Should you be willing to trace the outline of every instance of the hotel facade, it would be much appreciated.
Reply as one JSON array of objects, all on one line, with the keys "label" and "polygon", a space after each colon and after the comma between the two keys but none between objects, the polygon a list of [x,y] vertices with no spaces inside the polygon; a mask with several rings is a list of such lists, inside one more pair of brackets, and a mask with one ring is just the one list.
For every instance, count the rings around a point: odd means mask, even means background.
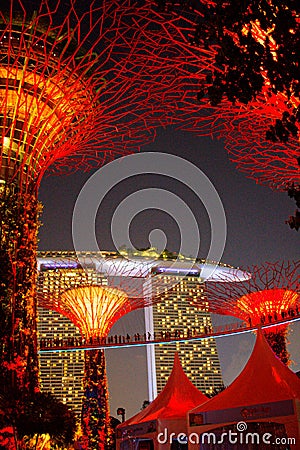
[{"label": "hotel facade", "polygon": [[[211,317],[207,310],[198,308],[194,303],[200,299],[202,305],[206,303],[203,285],[200,281],[198,276],[174,276],[166,274],[160,276],[160,286],[168,286],[164,293],[160,294],[161,302],[145,309],[145,320],[146,328],[157,337],[176,336],[185,337],[207,332],[212,328]],[[153,345],[147,346],[147,353],[149,398],[153,400],[165,385],[172,370],[175,352],[177,352],[185,372],[193,384],[205,394],[212,394],[213,390],[220,388],[223,383],[215,339],[209,338],[208,339]]]}]

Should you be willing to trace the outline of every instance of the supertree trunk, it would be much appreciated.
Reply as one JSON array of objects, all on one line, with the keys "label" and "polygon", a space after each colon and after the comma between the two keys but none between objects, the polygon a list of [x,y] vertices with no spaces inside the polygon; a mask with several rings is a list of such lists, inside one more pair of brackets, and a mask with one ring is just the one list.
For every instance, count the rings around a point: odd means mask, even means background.
[{"label": "supertree trunk", "polygon": [[21,194],[10,185],[9,189],[7,185],[2,184],[0,194],[0,300],[1,304],[0,313],[1,328],[0,333],[0,389],[3,393],[14,392],[17,397],[30,394],[38,388],[38,367],[36,329],[36,262],[38,219],[39,205],[35,194]]},{"label": "supertree trunk", "polygon": [[82,416],[82,421],[83,443],[84,448],[91,450],[107,450],[111,448],[111,434],[107,386],[106,367],[104,350],[91,350],[85,352],[85,366],[84,389],[84,394]]},{"label": "supertree trunk", "polygon": [[269,344],[273,351],[280,360],[287,366],[291,363],[290,359],[290,355],[287,350],[286,339],[288,331],[287,326],[282,326],[278,327],[275,327],[270,330],[264,330],[265,336]]}]

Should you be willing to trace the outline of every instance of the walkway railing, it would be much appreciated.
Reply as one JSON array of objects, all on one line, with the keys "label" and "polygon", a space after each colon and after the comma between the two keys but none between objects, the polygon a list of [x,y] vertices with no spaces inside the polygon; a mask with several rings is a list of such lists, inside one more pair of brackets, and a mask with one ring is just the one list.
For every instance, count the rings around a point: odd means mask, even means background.
[{"label": "walkway railing", "polygon": [[[258,325],[252,326],[245,322],[238,322],[229,324],[213,327],[205,327],[203,332],[195,330],[189,331],[184,335],[178,331],[171,332],[167,331],[157,334],[152,335],[148,332],[141,334],[137,333],[133,335],[116,335],[105,338],[94,338],[87,341],[82,338],[78,337],[63,339],[40,339],[40,353],[49,352],[87,350],[111,348],[119,348],[133,346],[139,346],[165,344],[176,342],[185,342],[226,336],[250,332],[257,329]],[[287,325],[291,322],[300,320],[300,314],[294,314],[283,319],[270,321],[258,326],[264,329],[270,328],[282,325]]]}]

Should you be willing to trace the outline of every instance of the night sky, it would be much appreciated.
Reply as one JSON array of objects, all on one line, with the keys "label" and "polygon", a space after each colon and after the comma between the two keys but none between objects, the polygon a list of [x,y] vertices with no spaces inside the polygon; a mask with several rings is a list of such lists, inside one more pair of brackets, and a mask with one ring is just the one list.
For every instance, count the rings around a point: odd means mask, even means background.
[{"label": "night sky", "polygon": [[[276,192],[267,187],[257,185],[243,174],[237,171],[230,161],[221,141],[214,141],[209,138],[201,138],[189,133],[175,130],[171,127],[159,130],[153,144],[145,146],[142,151],[161,152],[179,156],[191,162],[202,170],[210,180],[218,192],[225,210],[227,222],[227,240],[222,262],[242,267],[267,261],[294,260],[300,258],[298,253],[300,234],[284,223],[295,212],[295,205],[286,193]],[[72,214],[76,199],[85,182],[89,179],[91,173],[76,173],[67,177],[45,177],[40,188],[40,199],[44,206],[39,246],[39,250],[72,250]],[[210,223],[204,207],[190,189],[181,183],[162,176],[141,175],[127,180],[114,187],[102,203],[98,212],[96,227],[99,246],[102,250],[114,250],[110,232],[110,224],[113,212],[120,202],[133,193],[141,189],[154,187],[171,191],[180,197],[191,209],[198,223],[201,235],[201,244],[199,256],[205,257],[210,243]],[[133,349],[107,350],[107,359],[111,406],[111,414],[116,416],[116,408],[120,406],[125,407],[127,419],[139,410],[144,400],[148,399],[146,373],[146,353],[143,348]],[[151,208],[137,215],[133,221],[130,230],[132,243],[139,248],[149,246],[149,233],[154,229],[162,229],[167,237],[167,248],[172,251],[178,251],[180,247],[180,230],[175,218],[163,212]],[[217,343],[225,386],[229,384],[241,371],[253,347],[254,336],[249,334],[218,339]],[[299,340],[300,324],[290,326],[289,349],[293,363],[291,367],[294,371],[300,370],[300,355],[296,348],[296,340]],[[131,329],[134,333],[143,326],[141,314],[136,312],[123,319],[117,326],[120,333]],[[214,318],[214,323],[235,322],[232,318]]]}]

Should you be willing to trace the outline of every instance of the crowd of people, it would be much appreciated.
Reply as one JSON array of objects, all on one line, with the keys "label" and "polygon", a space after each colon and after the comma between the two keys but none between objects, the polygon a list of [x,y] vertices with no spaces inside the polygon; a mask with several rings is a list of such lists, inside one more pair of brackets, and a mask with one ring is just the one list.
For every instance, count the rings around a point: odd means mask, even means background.
[{"label": "crowd of people", "polygon": [[[198,329],[194,328],[184,331],[176,329],[172,331],[171,330],[161,331],[159,333],[147,331],[143,333],[138,332],[132,335],[128,334],[120,335],[115,334],[106,337],[98,335],[93,336],[86,339],[80,336],[75,336],[64,338],[58,337],[52,338],[44,338],[40,339],[40,349],[55,348],[68,348],[94,346],[92,347],[103,346],[125,345],[127,344],[157,342],[174,340],[189,339],[200,337],[204,337],[219,333],[233,331],[239,329],[248,328],[254,326],[250,315],[247,322],[241,322],[212,328],[212,325],[206,325]],[[286,311],[282,311],[280,315],[276,313],[261,316],[261,325],[265,325],[271,323],[293,318],[299,316],[299,310],[298,305],[293,309],[291,308]]]},{"label": "crowd of people", "polygon": [[185,332],[181,330],[169,331],[162,331],[158,333],[152,332],[136,333],[132,335],[127,334],[125,335],[117,335],[117,334],[105,337],[98,336],[94,336],[87,339],[83,337],[73,337],[63,338],[57,337],[52,339],[48,338],[44,338],[40,339],[40,348],[59,347],[82,347],[90,345],[96,346],[99,345],[104,345],[127,344],[136,342],[153,342],[165,340],[178,339],[186,338],[187,339],[201,335],[206,335],[211,334],[213,330],[211,326],[205,326],[200,331],[194,328]]},{"label": "crowd of people", "polygon": [[[299,316],[299,308],[297,304],[296,303],[295,309],[291,308],[290,307],[287,311],[283,310],[278,314],[275,311],[273,314],[269,313],[270,314],[263,315],[260,317],[260,321],[261,325],[265,325],[269,323],[276,322],[284,320],[293,318]],[[253,320],[252,319],[249,315],[248,319],[248,323],[251,328]]]}]

